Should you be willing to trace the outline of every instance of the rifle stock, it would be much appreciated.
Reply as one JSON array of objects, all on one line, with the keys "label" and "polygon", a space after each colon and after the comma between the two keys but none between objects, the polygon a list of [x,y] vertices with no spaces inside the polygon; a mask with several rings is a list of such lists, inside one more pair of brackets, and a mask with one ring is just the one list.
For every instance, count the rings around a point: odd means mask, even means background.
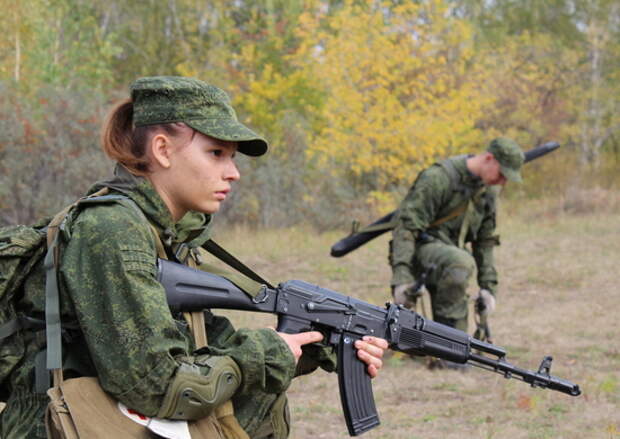
[{"label": "rifle stock", "polygon": [[[330,255],[333,257],[341,257],[347,254],[363,245],[367,242],[385,233],[389,228],[382,229],[378,226],[391,222],[396,212],[395,210],[367,226],[371,231],[354,232],[334,244],[331,248]],[[527,163],[551,152],[560,147],[559,142],[549,142],[529,150],[524,153],[524,163]],[[378,230],[371,230],[377,228]]]},{"label": "rifle stock", "polygon": [[265,286],[256,297],[251,297],[227,279],[166,260],[158,260],[158,281],[164,286],[171,312],[196,311],[215,308],[274,313],[278,316],[277,332],[293,333],[315,330],[325,335],[323,343],[336,349],[338,358],[338,377],[341,401],[348,431],[351,436],[357,436],[380,424],[374,401],[370,376],[366,372],[366,365],[357,358],[354,342],[367,334],[386,339],[391,349],[410,354],[429,355],[460,363],[467,363],[500,373],[507,378],[518,378],[536,387],[547,388],[574,396],[581,393],[578,385],[550,375],[551,357],[546,357],[537,373],[516,367],[505,360],[506,353],[503,348],[475,339],[463,332],[427,319],[412,311],[390,303],[383,308],[337,292],[298,280],[287,281],[272,289]]}]

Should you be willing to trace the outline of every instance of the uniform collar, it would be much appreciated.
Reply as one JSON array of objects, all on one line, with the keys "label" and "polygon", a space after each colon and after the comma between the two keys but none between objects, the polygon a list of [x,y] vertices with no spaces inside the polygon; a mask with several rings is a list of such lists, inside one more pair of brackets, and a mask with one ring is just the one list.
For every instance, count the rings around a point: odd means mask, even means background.
[{"label": "uniform collar", "polygon": [[459,173],[461,177],[462,183],[468,186],[479,188],[483,186],[484,184],[481,178],[473,173],[467,168],[466,160],[474,155],[470,154],[468,155],[462,156],[456,159],[454,162],[455,167]]},{"label": "uniform collar", "polygon": [[157,228],[165,245],[184,242],[189,244],[192,248],[200,246],[209,239],[209,227],[211,220],[211,215],[195,212],[189,212],[182,218],[178,222],[174,223],[172,216],[166,205],[153,186],[146,178],[131,174],[124,166],[117,164],[114,170],[114,174],[110,179],[95,183],[87,193],[91,194],[106,186],[113,191],[118,192],[132,199],[144,213],[149,221]]}]

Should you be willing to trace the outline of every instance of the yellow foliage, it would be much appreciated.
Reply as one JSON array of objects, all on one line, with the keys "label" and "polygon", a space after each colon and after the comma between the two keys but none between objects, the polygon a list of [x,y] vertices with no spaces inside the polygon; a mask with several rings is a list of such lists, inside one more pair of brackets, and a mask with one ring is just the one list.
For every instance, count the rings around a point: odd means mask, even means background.
[{"label": "yellow foliage", "polygon": [[478,84],[484,81],[485,71],[470,66],[474,54],[471,46],[472,30],[467,23],[450,16],[448,1],[430,0],[422,4],[408,3],[396,6],[387,3],[379,7],[372,0],[363,5],[349,1],[331,16],[317,8],[302,15],[299,31],[301,42],[296,58],[297,64],[310,71],[325,90],[326,99],[323,109],[325,123],[312,137],[309,154],[325,167],[337,167],[342,174],[352,173],[354,177],[376,189],[370,195],[380,206],[386,202],[385,193],[396,184],[410,183],[418,171],[432,162],[438,157],[479,148],[483,135],[474,125],[488,99],[481,96]]}]

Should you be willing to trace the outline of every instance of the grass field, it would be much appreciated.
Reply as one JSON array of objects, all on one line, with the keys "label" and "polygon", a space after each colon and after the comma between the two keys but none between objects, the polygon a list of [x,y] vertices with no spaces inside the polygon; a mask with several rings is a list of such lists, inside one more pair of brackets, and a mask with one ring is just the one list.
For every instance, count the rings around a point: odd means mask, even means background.
[{"label": "grass field", "polygon": [[[581,213],[570,213],[561,206],[530,203],[517,209],[501,211],[499,220],[502,245],[497,249],[496,259],[500,277],[498,308],[491,320],[495,344],[507,348],[509,361],[524,368],[536,369],[544,355],[554,356],[552,373],[581,385],[583,394],[575,398],[556,392],[532,388],[524,383],[476,368],[461,372],[428,370],[423,363],[399,354],[389,354],[379,377],[373,381],[375,399],[381,421],[380,426],[362,435],[365,439],[394,438],[508,438],[512,439],[589,438],[620,439],[620,325],[617,320],[620,301],[620,216],[617,209],[586,209]],[[303,279],[382,306],[388,298],[389,268],[387,264],[387,234],[341,259],[330,258],[329,249],[345,232],[318,233],[302,229],[272,231],[235,230],[216,237],[243,260],[272,281]],[[336,375],[320,371],[295,380],[289,391],[293,426],[292,438],[332,439],[348,437],[340,405]],[[262,326],[275,324],[271,316],[227,311],[237,326]]]}]

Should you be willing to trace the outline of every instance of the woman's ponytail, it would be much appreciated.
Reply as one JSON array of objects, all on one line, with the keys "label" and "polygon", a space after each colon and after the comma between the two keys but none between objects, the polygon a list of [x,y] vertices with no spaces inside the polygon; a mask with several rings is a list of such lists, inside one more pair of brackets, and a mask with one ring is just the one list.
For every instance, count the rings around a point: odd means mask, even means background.
[{"label": "woman's ponytail", "polygon": [[133,126],[133,105],[132,100],[128,99],[115,106],[108,116],[102,132],[102,143],[103,149],[107,156],[113,160],[123,165],[132,173],[136,175],[147,175],[149,168],[149,162],[145,151],[144,132],[136,133]]}]

